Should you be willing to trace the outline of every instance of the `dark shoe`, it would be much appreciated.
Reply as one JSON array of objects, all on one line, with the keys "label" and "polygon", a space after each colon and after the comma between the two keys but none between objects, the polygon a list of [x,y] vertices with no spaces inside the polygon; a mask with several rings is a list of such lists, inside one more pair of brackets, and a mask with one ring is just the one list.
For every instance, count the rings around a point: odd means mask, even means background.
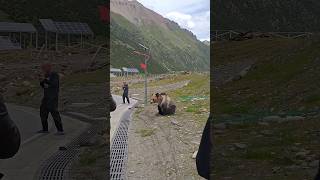
[{"label": "dark shoe", "polygon": [[49,133],[49,131],[44,130],[40,130],[36,132],[38,133],[45,134]]},{"label": "dark shoe", "polygon": [[62,131],[59,131],[54,134],[56,135],[64,135],[66,134]]}]

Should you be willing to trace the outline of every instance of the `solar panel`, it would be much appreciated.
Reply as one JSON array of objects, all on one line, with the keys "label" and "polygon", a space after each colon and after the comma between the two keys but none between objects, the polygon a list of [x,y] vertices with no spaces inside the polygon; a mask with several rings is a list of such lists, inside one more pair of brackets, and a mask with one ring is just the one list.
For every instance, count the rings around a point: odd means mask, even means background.
[{"label": "solar panel", "polygon": [[0,22],[0,32],[28,32],[33,33],[37,31],[35,27],[32,24],[28,23],[21,23],[5,22]]},{"label": "solar panel", "polygon": [[50,19],[39,19],[40,22],[46,31],[51,32],[57,32],[61,34],[88,34],[92,35],[93,33],[93,32],[87,23],[73,22],[56,22]]},{"label": "solar panel", "polygon": [[123,68],[122,67],[123,71],[131,73],[139,73],[139,70],[135,68]]},{"label": "solar panel", "polygon": [[93,34],[92,30],[91,29],[87,23],[69,22],[55,22],[55,24],[59,33],[66,34]]},{"label": "solar panel", "polygon": [[40,22],[45,30],[49,32],[57,32],[57,29],[55,25],[53,20],[49,19],[39,19]]}]

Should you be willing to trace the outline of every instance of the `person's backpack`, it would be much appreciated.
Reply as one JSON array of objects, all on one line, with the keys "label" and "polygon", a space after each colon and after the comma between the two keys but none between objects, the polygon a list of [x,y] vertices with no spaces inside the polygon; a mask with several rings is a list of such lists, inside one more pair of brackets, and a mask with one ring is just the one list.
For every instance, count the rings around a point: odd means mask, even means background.
[{"label": "person's backpack", "polygon": [[20,146],[21,140],[20,133],[17,127],[13,121],[11,119],[7,111],[7,109],[5,105],[1,96],[0,97],[0,159],[7,159],[13,157],[18,151]]},{"label": "person's backpack", "polygon": [[198,174],[202,177],[208,179],[210,179],[210,175],[211,165],[210,158],[213,142],[212,144],[211,128],[212,116],[210,115],[205,126],[202,136],[198,152],[196,158],[196,162]]}]

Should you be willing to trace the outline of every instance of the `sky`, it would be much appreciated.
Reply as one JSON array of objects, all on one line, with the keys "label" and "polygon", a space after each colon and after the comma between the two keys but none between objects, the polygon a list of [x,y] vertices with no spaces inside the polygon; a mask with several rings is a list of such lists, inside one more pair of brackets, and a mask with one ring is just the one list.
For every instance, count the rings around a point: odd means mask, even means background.
[{"label": "sky", "polygon": [[210,40],[210,0],[137,0],[146,7],[160,14],[165,17],[174,21],[178,23],[181,27],[189,30],[195,34],[199,40],[203,41],[204,40]]}]

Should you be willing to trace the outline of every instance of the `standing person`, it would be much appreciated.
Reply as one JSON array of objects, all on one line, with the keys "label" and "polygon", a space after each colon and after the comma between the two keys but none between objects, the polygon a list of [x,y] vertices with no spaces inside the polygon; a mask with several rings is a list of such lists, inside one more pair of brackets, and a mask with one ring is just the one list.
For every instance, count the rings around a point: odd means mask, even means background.
[{"label": "standing person", "polygon": [[59,87],[59,77],[58,73],[52,71],[52,66],[50,63],[46,63],[41,66],[41,68],[44,74],[44,79],[40,80],[40,85],[43,89],[44,90],[44,94],[40,108],[40,114],[42,125],[42,130],[38,131],[38,133],[48,133],[48,121],[47,121],[49,113],[50,113],[54,120],[55,125],[57,129],[57,131],[56,135],[62,135],[64,134],[63,127],[59,111],[58,110]]},{"label": "standing person", "polygon": [[122,86],[123,90],[123,104],[125,104],[125,99],[127,99],[128,104],[130,104],[129,97],[128,98],[129,89],[128,84],[125,82],[123,82],[123,88]]},{"label": "standing person", "polygon": [[210,180],[210,172],[213,167],[212,166],[212,161],[210,160],[213,142],[212,137],[211,127],[212,119],[213,118],[211,112],[206,123],[202,136],[198,152],[196,158],[196,164],[198,172],[199,175],[204,178]]},{"label": "standing person", "polygon": [[314,180],[320,180],[320,162],[319,160],[319,165],[317,174]]},{"label": "standing person", "polygon": [[[20,134],[19,130],[16,125],[11,119],[9,115],[3,99],[0,93],[0,159],[7,159],[13,157],[18,151],[20,146],[21,140]],[[0,180],[3,176],[4,175],[0,173]]]}]

